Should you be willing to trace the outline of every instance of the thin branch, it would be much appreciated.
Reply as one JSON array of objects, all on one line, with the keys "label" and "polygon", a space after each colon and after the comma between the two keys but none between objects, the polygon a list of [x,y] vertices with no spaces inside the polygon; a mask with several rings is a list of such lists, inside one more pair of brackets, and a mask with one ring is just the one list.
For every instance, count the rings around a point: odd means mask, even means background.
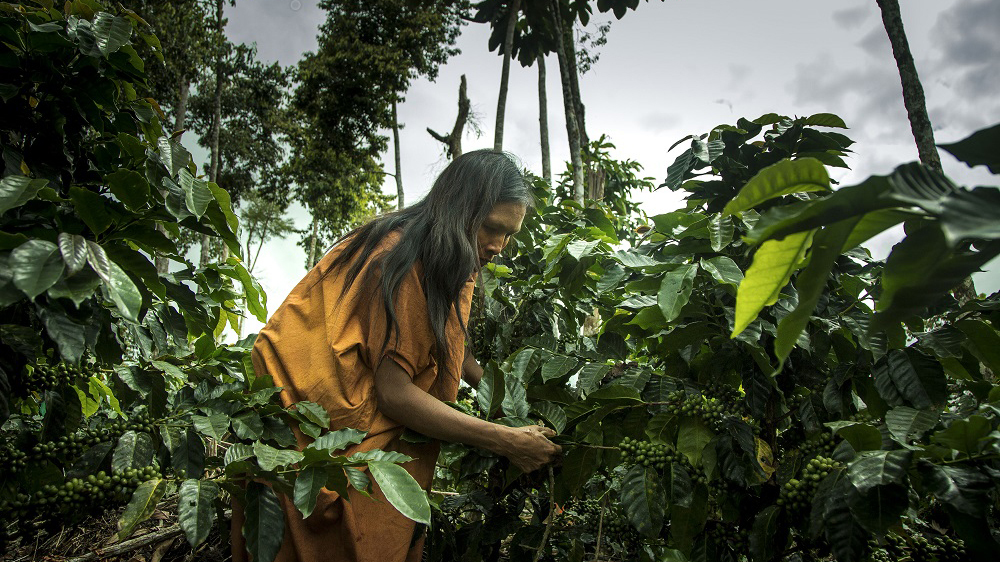
[{"label": "thin branch", "polygon": [[600,553],[602,544],[603,526],[603,522],[606,509],[606,503],[607,501],[606,496],[602,496],[601,509],[600,513],[595,553],[595,561],[600,559]]},{"label": "thin branch", "polygon": [[549,512],[544,532],[539,546],[534,558],[534,562],[539,561],[546,546],[552,527],[555,513],[554,490],[555,484],[554,471],[551,465],[548,468],[549,500]]}]

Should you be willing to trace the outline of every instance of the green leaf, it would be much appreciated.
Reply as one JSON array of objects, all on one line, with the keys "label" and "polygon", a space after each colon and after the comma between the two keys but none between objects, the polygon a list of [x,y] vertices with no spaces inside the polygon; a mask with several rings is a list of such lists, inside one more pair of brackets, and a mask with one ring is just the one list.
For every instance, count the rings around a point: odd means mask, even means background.
[{"label": "green leaf", "polygon": [[779,321],[775,341],[775,354],[782,365],[792,350],[806,326],[824,291],[833,266],[840,254],[845,241],[857,223],[858,219],[850,219],[822,228],[814,237],[808,264],[797,277],[798,302],[794,310]]},{"label": "green leaf", "polygon": [[293,497],[295,506],[300,512],[304,518],[310,517],[315,507],[319,493],[325,486],[328,478],[328,474],[326,468],[316,467],[307,467],[298,474],[295,481]]},{"label": "green leaf", "polygon": [[750,179],[737,195],[724,207],[723,214],[729,215],[749,209],[773,198],[794,193],[816,191],[830,191],[830,179],[825,167],[820,161],[814,158],[803,158],[796,160],[784,160],[763,169]]},{"label": "green leaf", "polygon": [[860,453],[858,457],[849,464],[847,472],[848,479],[856,490],[863,494],[876,487],[891,484],[903,484],[908,469],[913,457],[913,452],[908,450],[896,450],[892,451],[868,451]]},{"label": "green leaf", "polygon": [[327,451],[331,453],[344,449],[349,444],[360,444],[366,435],[366,433],[352,428],[345,428],[336,431],[332,431],[322,435],[307,447],[307,448]]},{"label": "green leaf", "polygon": [[71,277],[80,271],[86,265],[87,257],[87,245],[86,241],[82,236],[63,232],[58,235],[58,246],[67,271],[66,273],[67,277]]},{"label": "green leaf", "polygon": [[218,441],[224,441],[229,429],[229,416],[221,413],[217,413],[208,416],[196,415],[191,416],[193,427],[199,432]]},{"label": "green leaf", "polygon": [[371,481],[366,472],[352,468],[346,468],[345,473],[350,484],[354,489],[366,496],[370,497],[371,485]]},{"label": "green leaf", "polygon": [[78,362],[86,349],[86,327],[73,321],[70,317],[63,313],[57,308],[44,308],[40,314],[44,324],[46,332],[58,347],[60,355],[63,359],[74,364]]},{"label": "green leaf", "polygon": [[542,365],[541,371],[543,383],[555,379],[561,378],[578,366],[578,361],[575,357],[560,355],[554,355]]},{"label": "green leaf", "polygon": [[483,376],[477,389],[477,402],[481,411],[488,417],[492,416],[500,407],[503,402],[505,394],[504,374],[495,362],[491,361],[485,366]]},{"label": "green leaf", "polygon": [[715,435],[705,424],[701,417],[685,416],[680,419],[677,440],[677,450],[687,456],[693,465],[697,466],[701,459],[703,451]]},{"label": "green leaf", "polygon": [[188,164],[192,159],[190,154],[179,141],[164,136],[158,138],[157,142],[158,154],[160,159],[167,168],[171,177],[177,177],[182,169],[186,169]]},{"label": "green leaf", "polygon": [[845,122],[837,115],[830,113],[817,113],[799,121],[802,125],[811,126],[816,126],[833,127],[846,129],[847,127]]},{"label": "green leaf", "polygon": [[154,456],[154,450],[151,436],[144,432],[136,432],[131,430],[124,433],[119,439],[112,458],[112,467],[117,473],[130,468],[137,469],[147,467],[152,463]]},{"label": "green leaf", "polygon": [[859,562],[863,557],[869,538],[869,534],[853,515],[848,503],[842,500],[850,493],[849,482],[844,478],[838,483],[825,507],[822,528],[825,532],[826,538],[838,562]]},{"label": "green leaf", "polygon": [[924,489],[946,505],[962,513],[976,517],[984,517],[991,503],[988,495],[993,486],[991,480],[977,469],[971,467],[955,466],[938,466],[923,462],[919,467]]},{"label": "green leaf", "polygon": [[112,194],[128,208],[133,211],[140,211],[144,209],[149,201],[150,187],[144,176],[132,170],[123,168],[104,177]]},{"label": "green leaf", "polygon": [[142,296],[138,288],[132,280],[118,264],[109,260],[109,279],[106,283],[111,299],[116,304],[119,315],[133,322],[139,322],[139,315],[142,305]]},{"label": "green leaf", "polygon": [[925,433],[936,425],[939,417],[938,412],[931,410],[919,410],[905,406],[897,406],[885,414],[885,421],[889,431],[901,444],[907,444],[913,439],[920,439]]},{"label": "green leaf", "polygon": [[898,406],[906,402],[918,409],[926,409],[936,403],[943,402],[947,397],[947,382],[940,364],[917,351],[911,348],[906,350],[892,350],[876,365],[873,373],[876,387],[881,397],[891,406]]},{"label": "green leaf", "polygon": [[276,494],[269,486],[252,481],[247,484],[246,496],[245,519],[242,529],[242,534],[246,541],[246,548],[253,562],[272,562],[279,551],[284,535],[284,515],[279,501]]},{"label": "green leaf", "polygon": [[997,148],[1000,144],[1000,124],[977,131],[965,139],[952,143],[939,144],[939,146],[969,166],[985,165],[993,174],[1000,174],[1000,157],[997,153]]},{"label": "green leaf", "polygon": [[192,548],[197,547],[207,538],[213,526],[215,513],[214,500],[219,496],[221,489],[216,482],[194,479],[188,479],[181,483],[178,493],[178,522]]},{"label": "green leaf", "polygon": [[784,551],[788,526],[783,521],[781,508],[775,505],[770,505],[762,510],[757,516],[754,521],[750,537],[750,553],[754,562],[768,562],[774,560]]},{"label": "green leaf", "polygon": [[690,475],[686,469],[679,463],[671,463],[669,468],[664,474],[664,479],[667,495],[667,503],[672,506],[691,507],[694,496],[694,485]]},{"label": "green leaf", "polygon": [[85,188],[77,186],[72,186],[69,193],[75,210],[79,216],[95,235],[101,234],[114,223],[114,218],[108,210],[111,200]]},{"label": "green leaf", "polygon": [[563,456],[561,474],[559,480],[573,494],[584,485],[596,471],[600,464],[600,450],[589,447],[575,447]]},{"label": "green leaf", "polygon": [[166,491],[167,481],[162,479],[154,479],[142,483],[136,488],[129,502],[125,508],[118,522],[119,530],[117,539],[122,540],[131,535],[137,525],[150,517],[154,511],[157,504]]},{"label": "green leaf", "polygon": [[980,441],[992,431],[992,425],[986,418],[980,415],[972,415],[965,419],[957,419],[952,422],[947,429],[934,433],[934,441],[944,446],[969,456],[976,454],[980,451]]},{"label": "green leaf", "polygon": [[735,227],[731,217],[720,214],[715,214],[711,216],[709,223],[710,241],[713,251],[719,252],[728,245],[732,241],[735,231]]},{"label": "green leaf", "polygon": [[580,370],[577,376],[577,386],[584,394],[588,393],[596,387],[610,371],[611,367],[609,365],[598,363],[586,363]]},{"label": "green leaf", "polygon": [[980,320],[965,319],[958,322],[954,325],[965,334],[972,345],[974,353],[985,365],[995,373],[1000,371],[1000,333],[990,325]]},{"label": "green leaf", "polygon": [[58,248],[54,243],[43,240],[30,240],[15,248],[10,254],[8,264],[11,271],[14,285],[32,299],[44,292],[58,281],[64,272],[64,263]]},{"label": "green leaf", "polygon": [[48,181],[43,179],[33,179],[23,176],[11,175],[0,179],[0,216],[11,209],[20,206],[36,197],[39,191],[48,185]]},{"label": "green leaf", "polygon": [[883,209],[864,214],[856,223],[853,229],[845,242],[841,251],[845,252],[854,248],[878,234],[904,221],[919,216],[915,212],[903,209]]},{"label": "green leaf", "polygon": [[184,167],[179,172],[178,181],[185,195],[185,202],[188,209],[199,219],[206,213],[210,203],[214,200],[214,195],[208,186],[208,182],[202,179],[196,178]]},{"label": "green leaf", "polygon": [[93,30],[97,43],[97,45],[103,55],[107,57],[118,50],[129,42],[131,38],[132,28],[128,20],[122,17],[118,17],[108,12],[99,12],[94,16],[93,23]]},{"label": "green leaf", "polygon": [[836,430],[837,434],[847,440],[856,451],[868,451],[881,449],[882,439],[881,433],[876,427],[863,423],[851,423]]},{"label": "green leaf", "polygon": [[674,270],[667,272],[662,281],[657,297],[657,303],[666,321],[670,322],[678,317],[682,309],[687,303],[693,290],[694,280],[698,270],[698,264],[684,264]]},{"label": "green leaf", "polygon": [[629,521],[641,535],[654,539],[659,533],[663,525],[665,513],[665,496],[655,469],[636,464],[624,475],[620,496],[621,505]]},{"label": "green leaf", "polygon": [[204,469],[205,459],[205,445],[200,435],[191,429],[179,432],[175,435],[168,434],[171,442],[166,444],[170,450],[172,468],[182,477],[189,478],[200,477]]},{"label": "green leaf", "polygon": [[264,430],[263,423],[259,414],[253,410],[242,414],[232,417],[232,427],[234,432],[238,438],[251,441],[255,441],[261,438]]},{"label": "green leaf", "polygon": [[291,465],[302,460],[303,456],[301,452],[294,450],[280,450],[272,447],[262,442],[258,441],[253,444],[254,453],[261,468],[266,471],[273,471],[279,467]]},{"label": "green leaf", "polygon": [[366,462],[370,462],[374,461],[392,463],[404,463],[413,460],[413,458],[400,452],[392,451],[384,451],[380,449],[371,449],[373,450],[364,451],[353,454],[347,460],[352,463]]},{"label": "green leaf", "polygon": [[562,433],[566,426],[568,419],[566,413],[559,406],[552,402],[544,401],[538,401],[531,405],[532,411],[541,416],[544,420],[548,422],[557,433]]},{"label": "green leaf", "polygon": [[744,276],[738,265],[729,256],[718,256],[708,259],[704,259],[700,261],[701,267],[711,275],[718,283],[728,285],[737,288],[744,278]]},{"label": "green leaf", "polygon": [[329,414],[323,407],[316,403],[307,401],[296,402],[294,407],[300,414],[313,423],[324,429],[328,429],[330,421]]},{"label": "green leaf", "polygon": [[530,406],[527,401],[526,391],[524,383],[519,379],[513,376],[505,377],[505,389],[502,404],[502,409],[506,415],[522,418],[526,418],[530,413]]},{"label": "green leaf", "polygon": [[791,276],[798,268],[812,241],[814,230],[789,235],[782,240],[769,240],[763,243],[754,256],[753,262],[746,272],[746,276],[740,284],[737,295],[734,329],[730,337],[734,338],[755,320],[762,309],[777,302],[781,290],[788,282]]},{"label": "green leaf", "polygon": [[909,486],[898,484],[886,484],[872,488],[864,494],[856,491],[849,496],[848,502],[855,519],[867,530],[872,533],[883,534],[890,528],[898,524],[901,516],[907,511]]},{"label": "green leaf", "polygon": [[100,245],[95,242],[87,240],[87,260],[91,267],[105,283],[111,283],[111,263],[105,251]]},{"label": "green leaf", "polygon": [[388,501],[401,513],[408,518],[419,523],[430,525],[430,507],[426,493],[417,482],[403,467],[393,463],[378,461],[373,461],[368,464],[369,471]]}]

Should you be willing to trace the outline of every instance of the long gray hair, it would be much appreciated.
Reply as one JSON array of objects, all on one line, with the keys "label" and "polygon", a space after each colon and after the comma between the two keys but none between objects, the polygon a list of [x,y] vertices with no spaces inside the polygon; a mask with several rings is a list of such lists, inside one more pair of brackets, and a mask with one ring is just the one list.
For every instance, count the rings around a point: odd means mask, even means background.
[{"label": "long gray hair", "polygon": [[[399,326],[395,311],[394,298],[403,279],[418,260],[422,265],[422,282],[428,306],[428,315],[435,340],[437,364],[443,369],[449,359],[446,326],[451,310],[457,310],[461,291],[466,281],[479,267],[477,233],[482,223],[496,204],[513,201],[532,207],[533,201],[529,185],[512,156],[504,152],[485,149],[465,153],[453,160],[438,177],[424,199],[409,207],[379,217],[349,233],[341,241],[347,240],[345,248],[330,265],[351,264],[346,273],[345,290],[355,282],[365,265],[366,259],[389,232],[400,230],[401,235],[398,243],[382,255],[373,259],[361,282],[380,285],[387,326],[398,332]],[[382,350],[388,347],[391,330],[387,330]],[[464,323],[461,329],[468,335]]]}]

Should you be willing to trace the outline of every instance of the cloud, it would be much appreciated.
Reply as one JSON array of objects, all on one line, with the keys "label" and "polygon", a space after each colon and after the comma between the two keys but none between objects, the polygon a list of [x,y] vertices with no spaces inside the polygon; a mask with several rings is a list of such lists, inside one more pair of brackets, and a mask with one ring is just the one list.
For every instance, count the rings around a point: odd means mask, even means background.
[{"label": "cloud", "polygon": [[297,63],[305,51],[316,51],[319,25],[325,21],[325,11],[320,8],[315,0],[270,0],[266,2],[240,2],[233,6],[226,6],[225,16],[229,21],[226,31],[230,39],[237,43],[257,43],[259,59],[266,62],[276,61],[285,66]]},{"label": "cloud", "polygon": [[867,20],[872,11],[870,6],[866,5],[833,12],[832,17],[835,23],[839,26],[843,28],[849,29],[857,27]]},{"label": "cloud", "polygon": [[639,125],[641,130],[653,133],[661,133],[677,127],[681,122],[680,116],[670,113],[656,112],[647,113],[640,118]]}]

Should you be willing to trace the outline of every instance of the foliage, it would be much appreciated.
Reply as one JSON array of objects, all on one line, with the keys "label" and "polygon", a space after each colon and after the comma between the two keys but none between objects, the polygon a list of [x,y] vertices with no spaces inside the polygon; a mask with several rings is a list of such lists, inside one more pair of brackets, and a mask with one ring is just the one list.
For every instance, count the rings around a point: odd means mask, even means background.
[{"label": "foliage", "polygon": [[[86,0],[59,7],[0,5],[0,60],[7,71],[0,83],[0,145],[5,165],[0,185],[0,511],[3,542],[30,533],[49,532],[96,509],[122,505],[119,538],[127,537],[164,497],[176,495],[181,526],[193,546],[206,539],[217,510],[234,497],[245,504],[250,523],[244,530],[256,560],[271,560],[280,542],[282,520],[275,493],[287,494],[301,511],[309,512],[322,485],[344,493],[349,485],[367,488],[370,476],[385,487],[408,489],[416,483],[393,466],[406,458],[377,451],[355,458],[336,453],[364,436],[351,428],[328,431],[329,420],[321,408],[306,401],[284,408],[269,377],[255,375],[248,356],[253,337],[228,346],[216,339],[243,314],[239,301],[261,321],[265,316],[266,296],[244,266],[229,193],[198,177],[190,155],[178,141],[164,135],[155,101],[137,95],[146,85],[145,63],[134,48],[135,37],[157,46],[139,17]],[[156,227],[176,235],[180,226],[223,240],[233,256],[224,262],[195,268]],[[428,505],[422,495],[389,496],[406,513],[420,518]],[[149,258],[158,252],[174,261],[173,273],[159,275]],[[315,441],[299,451],[291,426]]]},{"label": "foliage", "polygon": [[[565,455],[550,484],[535,475],[519,475],[498,457],[452,445],[443,449],[437,486],[460,492],[435,503],[438,530],[428,543],[435,560],[523,559],[756,560],[885,559],[892,556],[991,559],[996,546],[998,427],[996,381],[997,295],[959,305],[946,291],[995,254],[995,223],[978,217],[997,216],[997,188],[966,190],[914,163],[901,166],[893,174],[835,190],[824,166],[842,166],[852,144],[839,117],[825,113],[796,119],[770,114],[681,139],[688,144],[672,164],[664,186],[687,193],[687,208],[653,217],[627,239],[620,215],[593,201],[585,209],[568,200],[554,201],[540,188],[538,211],[528,215],[514,251],[482,274],[483,293],[473,338],[476,354],[489,360],[476,400],[480,415],[504,424],[544,423],[557,430]],[[898,222],[907,222],[907,235],[886,261],[874,260],[859,243]],[[995,164],[996,149],[969,139],[949,147],[972,164]],[[920,314],[941,316],[944,325],[924,328]],[[916,338],[904,337],[903,321]]]}]

